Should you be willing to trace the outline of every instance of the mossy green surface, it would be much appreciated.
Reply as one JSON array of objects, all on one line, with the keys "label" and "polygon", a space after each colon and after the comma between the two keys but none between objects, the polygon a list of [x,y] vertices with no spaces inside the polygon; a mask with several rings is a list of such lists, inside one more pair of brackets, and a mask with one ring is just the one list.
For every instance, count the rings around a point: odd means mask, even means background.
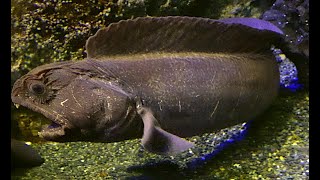
[{"label": "mossy green surface", "polygon": [[[20,134],[15,130],[12,136],[23,140],[32,141],[32,146],[37,149],[45,160],[43,165],[28,170],[22,173],[18,170],[12,174],[12,179],[124,179],[128,177],[162,179],[166,178],[205,179],[291,179],[308,179],[309,158],[308,154],[309,144],[308,136],[309,124],[309,104],[308,93],[301,92],[299,93],[280,96],[271,108],[257,121],[253,122],[247,136],[243,141],[234,144],[220,153],[214,158],[192,172],[184,167],[185,161],[196,157],[186,154],[175,157],[163,157],[147,153],[141,150],[139,139],[114,143],[102,143],[80,142],[63,143],[43,142],[37,136],[37,132],[46,121],[44,117],[22,108],[12,110],[12,120],[18,123]],[[238,1],[226,0],[182,0],[178,1],[172,0],[121,0],[117,1],[99,0],[82,1],[78,0],[13,0],[12,5],[12,17],[11,26],[12,32],[11,43],[12,83],[18,78],[33,68],[46,63],[69,60],[82,60],[86,55],[84,47],[86,39],[95,33],[98,29],[116,21],[141,16],[187,15],[214,18],[239,16],[258,17],[266,5],[247,0]],[[211,134],[202,136],[189,138],[196,140],[210,139]],[[126,169],[140,164],[141,167],[131,171]],[[152,162],[157,165],[150,167],[144,167],[143,165]]]},{"label": "mossy green surface", "polygon": [[242,141],[233,145],[233,146],[222,152],[199,173],[201,177],[216,177],[219,179],[290,179],[291,176],[294,179],[308,179],[309,165],[309,98],[307,93],[301,93],[294,96],[280,97],[278,99],[270,109],[255,121],[253,121],[246,138]]}]

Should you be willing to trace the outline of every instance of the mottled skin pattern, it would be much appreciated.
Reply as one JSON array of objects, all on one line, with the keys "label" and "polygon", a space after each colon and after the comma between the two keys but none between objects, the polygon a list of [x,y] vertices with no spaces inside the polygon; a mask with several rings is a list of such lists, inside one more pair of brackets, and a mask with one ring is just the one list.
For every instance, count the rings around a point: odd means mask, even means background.
[{"label": "mottled skin pattern", "polygon": [[[134,20],[122,21],[98,32],[87,41],[88,58],[82,61],[54,63],[37,67],[15,82],[12,92],[12,101],[42,114],[54,122],[38,134],[47,140],[60,141],[74,141],[78,140],[110,142],[142,137],[142,144],[148,151],[160,154],[175,154],[190,148],[193,144],[180,138],[210,132],[253,119],[257,115],[267,108],[277,95],[279,84],[279,76],[278,67],[269,50],[271,44],[259,41],[260,36],[275,43],[280,36],[274,27],[267,23],[252,19],[238,19],[226,22],[199,18],[177,17],[167,18],[142,18]],[[134,27],[133,31],[136,35],[127,36],[126,32]],[[160,37],[169,42],[170,46],[163,42]],[[196,33],[194,37],[186,36],[190,33]],[[131,47],[131,43],[136,43],[139,47]],[[257,29],[253,29],[254,22],[256,22]],[[246,43],[247,38],[254,40]],[[152,30],[151,34],[144,33]],[[240,25],[234,23],[239,21]]]}]

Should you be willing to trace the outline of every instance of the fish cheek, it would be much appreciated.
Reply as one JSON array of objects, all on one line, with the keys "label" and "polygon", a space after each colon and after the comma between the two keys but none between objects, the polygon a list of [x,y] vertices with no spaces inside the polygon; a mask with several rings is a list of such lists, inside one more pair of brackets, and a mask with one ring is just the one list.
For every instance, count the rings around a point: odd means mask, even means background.
[{"label": "fish cheek", "polygon": [[127,116],[129,112],[130,108],[129,109],[130,103],[130,99],[127,95],[117,91],[118,90],[111,89],[107,87],[103,87],[103,88],[93,90],[94,93],[98,95],[98,100],[100,108],[101,106],[101,111],[95,113],[96,120],[97,124],[97,130],[102,130],[111,129],[121,124],[121,120],[124,120]]},{"label": "fish cheek", "polygon": [[96,125],[96,116],[99,115],[102,108],[103,103],[100,99],[92,90],[96,87],[91,82],[80,79],[73,82],[64,88],[60,90],[52,104],[53,109],[67,119],[75,128],[84,129],[93,129]]},{"label": "fish cheek", "polygon": [[76,79],[66,87],[59,94],[61,95],[58,102],[56,102],[56,106],[60,106],[62,110],[63,114],[74,127],[84,130],[91,131],[99,132],[104,130],[107,128],[113,127],[117,124],[118,120],[126,116],[129,102],[128,96],[119,88],[109,84],[106,84],[95,79],[85,78]]}]

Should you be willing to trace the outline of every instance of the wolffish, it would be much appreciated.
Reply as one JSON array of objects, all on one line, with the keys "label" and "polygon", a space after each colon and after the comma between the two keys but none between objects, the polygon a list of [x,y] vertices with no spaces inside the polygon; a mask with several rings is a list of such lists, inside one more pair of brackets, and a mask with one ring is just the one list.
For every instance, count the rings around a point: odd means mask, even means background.
[{"label": "wolffish", "polygon": [[58,62],[37,67],[16,81],[12,90],[12,102],[24,106],[42,114],[51,120],[52,124],[42,130],[38,134],[46,140],[57,141],[84,141],[113,142],[142,137],[142,145],[148,151],[159,154],[177,154],[190,148],[194,145],[182,138],[217,130],[252,119],[265,110],[270,105],[277,95],[279,86],[279,76],[278,67],[270,49],[271,45],[283,45],[283,34],[280,29],[268,22],[252,18],[235,18],[215,20],[205,18],[185,17],[142,17],[111,24],[107,27],[99,30],[96,34],[88,39],[86,44],[87,58],[82,61]]}]

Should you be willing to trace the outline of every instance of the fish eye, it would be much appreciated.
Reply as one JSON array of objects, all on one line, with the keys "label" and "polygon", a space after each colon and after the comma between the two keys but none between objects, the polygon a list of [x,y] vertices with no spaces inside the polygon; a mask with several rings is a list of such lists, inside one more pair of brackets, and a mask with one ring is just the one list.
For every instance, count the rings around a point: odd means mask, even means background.
[{"label": "fish eye", "polygon": [[45,90],[45,88],[44,84],[38,83],[33,83],[35,84],[31,84],[30,90],[35,94],[40,95],[44,94]]}]

